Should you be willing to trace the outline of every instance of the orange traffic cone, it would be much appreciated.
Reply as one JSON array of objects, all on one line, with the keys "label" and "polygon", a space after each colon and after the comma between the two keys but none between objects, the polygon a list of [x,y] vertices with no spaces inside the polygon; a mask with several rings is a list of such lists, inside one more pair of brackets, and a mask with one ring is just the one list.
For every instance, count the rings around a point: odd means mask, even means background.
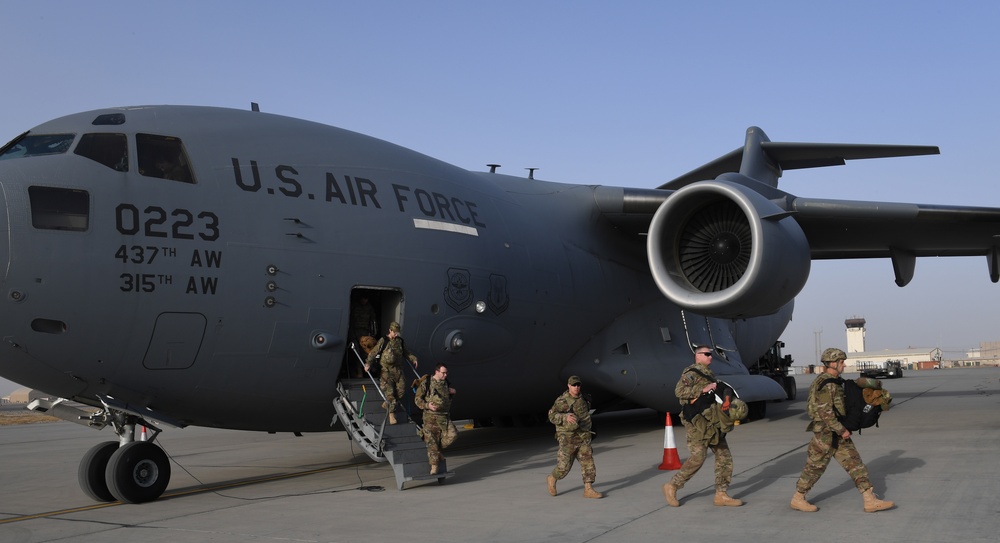
[{"label": "orange traffic cone", "polygon": [[146,426],[142,426],[140,437],[140,441],[146,441],[147,439],[147,431]]},{"label": "orange traffic cone", "polygon": [[661,470],[673,470],[680,469],[681,464],[676,447],[671,417],[670,413],[666,414],[663,460],[659,468]]}]

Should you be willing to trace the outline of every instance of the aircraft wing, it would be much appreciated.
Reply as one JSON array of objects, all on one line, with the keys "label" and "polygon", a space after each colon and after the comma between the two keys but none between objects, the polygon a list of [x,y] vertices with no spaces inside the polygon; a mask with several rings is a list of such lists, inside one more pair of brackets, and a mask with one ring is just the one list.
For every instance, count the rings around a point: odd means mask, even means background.
[{"label": "aircraft wing", "polygon": [[913,258],[925,256],[987,256],[991,281],[997,282],[1000,277],[998,258],[1000,251],[1000,209],[993,208],[795,198],[790,206],[795,220],[802,228],[808,240],[812,259],[879,258],[892,258],[898,285],[905,286],[913,276]]},{"label": "aircraft wing", "polygon": [[684,309],[709,317],[740,318],[773,314],[792,300],[805,284],[812,259],[891,258],[898,286],[904,286],[912,279],[917,256],[987,256],[991,281],[1000,280],[1000,208],[989,208],[801,198],[778,189],[778,181],[784,170],[844,164],[845,160],[937,154],[938,147],[929,146],[802,143],[771,142],[759,127],[750,127],[742,147],[654,189],[616,189],[601,186],[594,192],[603,217],[625,232],[646,233],[647,256],[652,276],[664,296]]}]

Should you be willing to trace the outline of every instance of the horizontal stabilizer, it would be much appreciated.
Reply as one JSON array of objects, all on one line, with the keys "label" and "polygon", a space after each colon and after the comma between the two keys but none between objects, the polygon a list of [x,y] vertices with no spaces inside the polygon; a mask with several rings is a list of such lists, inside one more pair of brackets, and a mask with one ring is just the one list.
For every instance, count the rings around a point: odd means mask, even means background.
[{"label": "horizontal stabilizer", "polygon": [[735,150],[666,183],[658,188],[675,190],[695,182],[713,179],[722,174],[738,172],[773,186],[784,170],[842,165],[848,160],[940,154],[939,148],[935,146],[816,143],[782,142],[769,142],[762,130],[751,126],[747,131],[746,145]]}]

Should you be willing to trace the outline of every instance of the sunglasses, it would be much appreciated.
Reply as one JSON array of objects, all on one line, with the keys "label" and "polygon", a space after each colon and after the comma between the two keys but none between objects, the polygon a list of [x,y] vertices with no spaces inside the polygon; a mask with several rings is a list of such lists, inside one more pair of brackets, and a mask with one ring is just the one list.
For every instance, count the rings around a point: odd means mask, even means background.
[{"label": "sunglasses", "polygon": [[711,357],[712,355],[712,353],[710,352],[699,352],[696,354],[703,355]]},{"label": "sunglasses", "polygon": [[569,386],[576,387],[581,387],[582,385],[582,383],[574,383],[569,385]]}]

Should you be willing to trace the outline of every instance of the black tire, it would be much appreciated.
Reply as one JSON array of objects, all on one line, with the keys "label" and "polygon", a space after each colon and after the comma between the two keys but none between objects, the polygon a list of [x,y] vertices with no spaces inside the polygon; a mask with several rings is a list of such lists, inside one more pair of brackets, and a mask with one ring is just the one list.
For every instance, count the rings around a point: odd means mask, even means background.
[{"label": "black tire", "polygon": [[766,415],[767,401],[755,401],[753,402],[748,402],[748,420],[751,421],[762,420]]},{"label": "black tire", "polygon": [[80,487],[87,496],[96,501],[103,502],[110,502],[116,499],[109,489],[106,480],[106,471],[110,458],[119,447],[119,443],[115,441],[108,441],[97,444],[85,453],[81,460],[78,470],[78,479]]},{"label": "black tire", "polygon": [[792,376],[785,375],[784,378],[784,387],[786,392],[786,396],[788,401],[794,401],[797,397],[797,386],[796,379]]},{"label": "black tire", "polygon": [[105,475],[108,488],[115,498],[125,503],[136,504],[155,500],[164,492],[169,482],[171,471],[169,460],[162,449],[150,442],[138,441],[129,443],[121,447],[111,455]]}]

